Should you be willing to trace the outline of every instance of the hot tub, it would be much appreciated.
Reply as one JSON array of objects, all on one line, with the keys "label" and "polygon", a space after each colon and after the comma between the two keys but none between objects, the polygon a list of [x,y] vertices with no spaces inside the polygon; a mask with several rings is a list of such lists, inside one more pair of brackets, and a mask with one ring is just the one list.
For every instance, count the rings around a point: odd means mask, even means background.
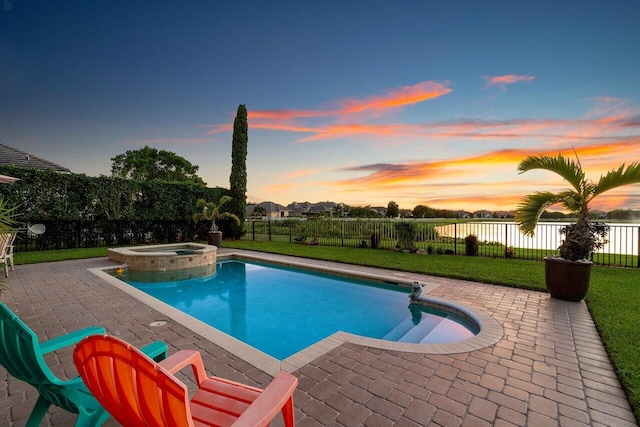
[{"label": "hot tub", "polygon": [[130,271],[165,271],[180,270],[213,265],[215,267],[217,256],[217,247],[212,245],[208,245],[196,243],[178,243],[174,244],[151,245],[121,248],[108,248],[109,259],[120,264],[126,264]]}]

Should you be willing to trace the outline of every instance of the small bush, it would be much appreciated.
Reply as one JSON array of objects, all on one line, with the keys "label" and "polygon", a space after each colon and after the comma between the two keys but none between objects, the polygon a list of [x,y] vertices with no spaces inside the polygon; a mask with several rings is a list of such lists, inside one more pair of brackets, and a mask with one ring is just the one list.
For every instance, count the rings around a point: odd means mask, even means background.
[{"label": "small bush", "polygon": [[471,234],[464,238],[465,242],[465,247],[466,255],[469,256],[478,256],[478,247],[479,249],[478,239],[475,235]]},{"label": "small bush", "polygon": [[411,251],[415,251],[415,245],[417,234],[417,226],[415,222],[398,222],[394,224],[398,237],[397,248],[402,251],[406,250]]}]

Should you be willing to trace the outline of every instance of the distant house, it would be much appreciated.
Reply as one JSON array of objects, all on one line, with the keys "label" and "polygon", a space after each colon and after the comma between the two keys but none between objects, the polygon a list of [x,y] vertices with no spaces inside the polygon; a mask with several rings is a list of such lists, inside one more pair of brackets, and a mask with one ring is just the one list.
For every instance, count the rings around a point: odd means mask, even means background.
[{"label": "distant house", "polygon": [[289,210],[285,207],[279,204],[272,202],[268,201],[253,205],[247,205],[246,213],[249,216],[253,215],[253,211],[256,206],[260,206],[264,208],[266,212],[265,216],[268,218],[276,218],[285,217],[289,216]]},{"label": "distant house", "polygon": [[288,205],[287,208],[290,216],[300,217],[313,216],[330,216],[333,214],[336,204],[335,202],[331,202],[327,201],[328,202],[309,203],[311,202],[294,202]]},{"label": "distant house", "polygon": [[299,203],[297,202],[293,202],[286,206],[289,210],[290,214],[290,216],[297,217],[302,217],[308,211],[312,204],[313,203],[307,202],[303,202]]},{"label": "distant house", "polygon": [[310,215],[323,216],[332,216],[334,209],[336,205],[334,202],[319,202],[312,205],[307,212],[307,215],[312,214]]},{"label": "distant house", "polygon": [[494,218],[507,219],[513,219],[514,217],[514,211],[495,211],[493,215]]},{"label": "distant house", "polygon": [[492,212],[485,210],[478,210],[480,211],[475,211],[473,214],[474,218],[487,219],[492,218],[493,214]]},{"label": "distant house", "polygon": [[381,206],[377,206],[379,207],[371,207],[371,211],[372,210],[377,213],[381,216],[383,217],[385,216],[387,211],[387,207]]},{"label": "distant house", "polygon": [[471,213],[467,211],[461,210],[455,212],[458,218],[465,219],[471,218]]},{"label": "distant house", "polygon": [[1,143],[0,144],[0,165],[4,165],[31,168],[42,170],[52,169],[59,172],[70,173],[71,171],[67,168],[47,160],[34,155]]}]

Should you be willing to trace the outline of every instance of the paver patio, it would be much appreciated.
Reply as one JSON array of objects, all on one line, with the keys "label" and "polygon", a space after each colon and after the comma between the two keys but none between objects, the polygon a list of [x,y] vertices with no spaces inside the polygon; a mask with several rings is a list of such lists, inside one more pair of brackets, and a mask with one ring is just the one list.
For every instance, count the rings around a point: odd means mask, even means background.
[{"label": "paver patio", "polygon": [[[441,425],[494,426],[637,426],[636,422],[584,302],[574,303],[553,300],[543,293],[434,277],[406,274],[425,283],[436,285],[430,295],[454,300],[484,311],[494,317],[502,326],[504,335],[496,344],[474,351],[446,355],[399,352],[344,343],[295,371],[299,384],[294,400],[298,425],[397,426]],[[3,292],[1,299],[44,340],[88,325],[102,325],[111,333],[139,347],[153,340],[165,340],[172,350],[196,349],[202,352],[205,365],[210,373],[253,385],[266,386],[271,376],[94,275],[86,269],[114,265],[105,258],[18,266],[9,277],[10,291]],[[10,377],[0,366],[0,425],[23,426],[38,396],[35,389]],[[75,375],[70,351],[50,355],[47,360],[59,375]],[[73,425],[75,416],[53,407],[45,419],[52,427]],[[167,322],[159,327],[150,324],[161,320]],[[117,425],[111,419],[106,425]]]}]

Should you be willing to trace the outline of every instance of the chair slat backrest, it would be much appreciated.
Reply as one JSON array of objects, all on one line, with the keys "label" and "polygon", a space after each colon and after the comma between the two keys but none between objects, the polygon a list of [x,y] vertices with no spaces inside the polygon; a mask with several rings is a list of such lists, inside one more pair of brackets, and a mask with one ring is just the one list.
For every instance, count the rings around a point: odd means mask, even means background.
[{"label": "chair slat backrest", "polygon": [[0,260],[4,261],[6,256],[7,248],[9,245],[13,243],[12,234],[14,233],[0,233]]},{"label": "chair slat backrest", "polygon": [[188,402],[188,392],[186,386],[141,351],[116,337],[105,335],[94,335],[84,339],[78,344],[74,353],[74,362],[89,389],[116,420],[124,426],[193,426]]},{"label": "chair slat backrest", "polygon": [[0,362],[12,376],[29,383],[33,385],[39,384],[56,383],[58,382],[47,366],[42,355],[36,334],[2,303],[0,303]]}]

